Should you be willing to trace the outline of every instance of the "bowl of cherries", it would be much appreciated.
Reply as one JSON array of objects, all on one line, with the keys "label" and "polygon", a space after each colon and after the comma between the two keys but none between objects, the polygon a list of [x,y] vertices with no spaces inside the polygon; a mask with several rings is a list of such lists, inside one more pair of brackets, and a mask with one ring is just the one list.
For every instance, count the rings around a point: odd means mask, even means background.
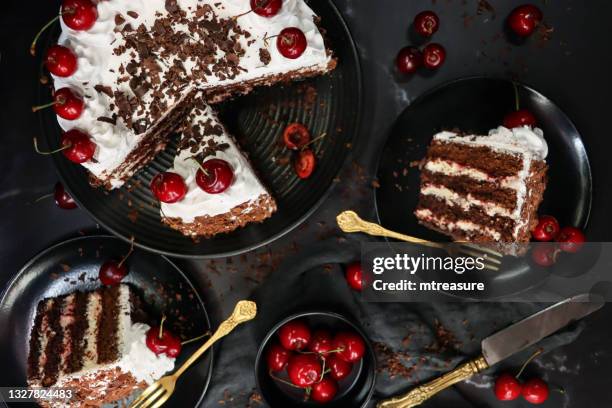
[{"label": "bowl of cherries", "polygon": [[255,365],[257,383],[261,394],[270,407],[307,407],[324,405],[330,407],[365,407],[373,395],[376,375],[376,363],[373,348],[363,331],[355,324],[341,315],[329,312],[308,312],[290,316],[273,327],[268,333],[260,346]]}]

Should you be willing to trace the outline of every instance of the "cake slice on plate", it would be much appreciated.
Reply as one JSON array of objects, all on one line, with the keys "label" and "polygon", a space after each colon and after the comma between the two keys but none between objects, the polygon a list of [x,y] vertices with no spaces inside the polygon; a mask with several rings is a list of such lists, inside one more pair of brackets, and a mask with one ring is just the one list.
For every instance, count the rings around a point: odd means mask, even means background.
[{"label": "cake slice on plate", "polygon": [[525,127],[510,129],[500,127],[490,131],[488,135],[469,135],[445,131],[435,135],[422,164],[420,196],[415,215],[422,225],[449,236],[455,241],[490,242],[498,243],[501,251],[508,254],[517,254],[515,243],[526,243],[530,241],[531,231],[537,224],[537,210],[542,200],[546,185],[547,165],[545,161],[548,149],[541,130]]},{"label": "cake slice on plate", "polygon": [[[128,285],[122,284],[86,293],[82,292],[41,300],[38,305],[30,336],[27,366],[27,380],[30,387],[60,387],[73,389],[75,394],[69,405],[73,407],[97,407],[129,397],[134,391],[145,388],[174,368],[175,359],[164,354],[156,355],[146,346],[146,334],[150,327],[144,322],[147,318],[140,305],[139,298],[133,293]],[[40,401],[45,406],[57,406],[49,401]]]},{"label": "cake slice on plate", "polygon": [[276,203],[274,199],[257,177],[251,165],[234,140],[219,121],[213,109],[201,99],[187,117],[182,128],[178,151],[172,167],[167,171],[180,175],[185,182],[188,192],[180,201],[173,203],[161,203],[161,217],[164,223],[188,236],[210,236],[220,233],[229,232],[252,222],[260,222],[270,217],[276,210]]}]

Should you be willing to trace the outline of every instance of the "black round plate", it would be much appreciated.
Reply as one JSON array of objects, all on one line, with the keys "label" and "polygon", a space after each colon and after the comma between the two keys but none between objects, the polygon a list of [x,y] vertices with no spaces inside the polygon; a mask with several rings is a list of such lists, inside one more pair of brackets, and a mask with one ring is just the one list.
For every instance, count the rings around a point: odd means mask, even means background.
[{"label": "black round plate", "polygon": [[[98,272],[101,264],[108,259],[119,259],[128,252],[130,245],[111,236],[88,236],[65,241],[44,251],[28,262],[10,283],[0,299],[0,326],[7,335],[0,338],[0,366],[12,369],[0,372],[0,384],[8,386],[26,386],[26,364],[30,331],[38,302],[44,298],[62,295],[76,291],[89,291],[99,287]],[[204,304],[188,278],[171,262],[166,258],[136,249],[128,259],[129,273],[124,280],[140,294],[151,316],[156,318],[166,313],[168,327],[184,339],[193,338],[210,330],[210,323]],[[197,407],[203,398],[211,378],[213,365],[213,355],[211,350],[195,364],[177,385],[177,390],[165,406],[172,407]],[[185,346],[176,362],[177,368],[191,355],[200,344],[195,342]]]},{"label": "black round plate", "polygon": [[[448,241],[446,237],[419,225],[413,212],[417,205],[420,187],[419,170],[410,164],[422,160],[433,135],[441,130],[457,128],[463,131],[484,134],[501,124],[506,113],[514,109],[515,100],[513,84],[510,80],[481,77],[475,77],[456,80],[435,89],[418,98],[401,114],[393,128],[379,161],[378,176],[380,187],[374,191],[379,222],[387,228],[431,241],[443,242]],[[562,225],[571,225],[584,228],[588,220],[592,199],[592,179],[587,153],[579,133],[569,118],[550,100],[529,86],[518,84],[521,107],[528,109],[535,115],[549,147],[547,162],[549,166],[549,181],[540,213],[555,215]],[[495,281],[502,282],[495,294],[500,295],[517,292],[534,283],[532,279],[523,280],[528,269],[522,262],[495,277]]]},{"label": "black round plate", "polygon": [[[127,240],[133,236],[137,245],[148,250],[179,257],[210,258],[234,255],[251,250],[275,240],[290,231],[306,219],[326,197],[349,152],[347,147],[358,129],[362,100],[361,73],[358,55],[347,26],[331,0],[319,1],[310,4],[321,19],[331,46],[338,60],[338,67],[329,75],[298,83],[259,89],[247,96],[223,104],[221,117],[249,155],[255,168],[278,202],[278,212],[261,224],[253,224],[229,234],[222,234],[196,243],[161,223],[159,209],[148,187],[153,176],[171,166],[176,146],[174,142],[149,165],[132,178],[131,186],[110,193],[89,186],[86,171],[80,166],[72,164],[60,154],[52,156],[61,178],[79,205],[90,213],[96,221],[113,233]],[[300,122],[306,125],[314,136],[328,134],[313,145],[318,161],[317,168],[311,178],[305,181],[297,179],[292,168],[287,150],[279,143],[284,127],[290,122]],[[60,132],[55,115],[49,110],[40,115],[45,138],[49,148],[57,148]],[[40,100],[49,100],[49,94],[45,91]]]},{"label": "black round plate", "polygon": [[[363,358],[359,363],[355,363],[351,375],[339,382],[339,391],[335,399],[324,406],[332,408],[345,407],[363,407],[367,406],[375,391],[376,373],[376,359],[373,346],[363,330],[348,319],[338,314],[325,311],[312,311],[292,315],[279,322],[270,330],[262,341],[257,354],[255,365],[255,374],[258,387],[264,399],[272,408],[299,407],[316,407],[322,405],[309,401],[304,401],[304,390],[298,390],[271,377],[268,371],[266,359],[266,353],[270,344],[274,341],[278,331],[287,322],[298,319],[305,320],[309,326],[316,329],[321,328],[329,330],[333,333],[344,330],[354,331],[362,337],[366,345],[366,352]],[[284,374],[278,374],[280,378]]]}]

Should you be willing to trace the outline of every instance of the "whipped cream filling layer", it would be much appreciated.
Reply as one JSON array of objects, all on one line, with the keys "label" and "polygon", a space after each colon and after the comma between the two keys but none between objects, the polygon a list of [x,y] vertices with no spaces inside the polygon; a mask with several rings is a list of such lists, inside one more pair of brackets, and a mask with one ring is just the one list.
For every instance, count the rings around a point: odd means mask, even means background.
[{"label": "whipped cream filling layer", "polygon": [[493,183],[498,183],[500,187],[507,189],[518,190],[521,185],[521,181],[518,176],[499,178],[493,177],[482,171],[472,167],[462,165],[455,162],[441,159],[436,159],[426,163],[424,168],[433,173],[441,174],[447,176],[464,176],[479,181],[483,181]]},{"label": "whipped cream filling layer", "polygon": [[433,196],[446,202],[450,206],[457,205],[465,211],[469,210],[473,207],[481,208],[487,215],[492,217],[497,216],[502,216],[517,220],[517,214],[513,211],[503,207],[494,202],[480,200],[472,195],[470,194],[463,196],[452,190],[444,186],[430,185],[425,185],[421,190],[421,194]]},{"label": "whipped cream filling layer", "polygon": [[453,232],[457,230],[471,232],[475,232],[492,237],[494,240],[499,241],[501,238],[501,234],[497,231],[489,227],[480,225],[468,220],[462,220],[452,221],[442,217],[436,217],[429,209],[420,209],[416,211],[417,217],[426,221],[434,224],[440,228]]},{"label": "whipped cream filling layer", "polygon": [[[201,140],[192,142],[199,144],[196,149],[186,148],[178,152],[174,159],[173,167],[167,170],[181,175],[184,179],[188,188],[187,194],[181,201],[171,204],[161,203],[161,217],[181,219],[183,223],[191,223],[198,217],[206,216],[210,217],[227,213],[234,208],[245,203],[254,204],[261,195],[268,195],[267,191],[256,175],[247,159],[241,152],[233,138],[229,135],[218,121],[215,112],[208,106],[203,106],[194,110],[193,114],[189,116],[188,120],[203,132],[208,128],[215,127],[222,130],[220,134],[200,134]],[[196,182],[196,174],[199,169],[199,164],[191,158],[200,155],[211,142],[217,145],[225,145],[226,149],[217,151],[205,157],[204,161],[213,158],[217,158],[227,161],[233,169],[234,177],[232,185],[226,190],[219,194],[210,194],[201,189]],[[249,205],[245,211],[249,212],[254,208]],[[184,133],[181,138],[190,138],[191,136]]]},{"label": "whipped cream filling layer", "polygon": [[[75,121],[67,121],[59,118],[59,124],[65,130],[76,128],[88,133],[98,146],[93,160],[83,164],[96,178],[107,181],[112,171],[119,167],[147,133],[136,134],[120,117],[115,125],[97,119],[112,116],[114,99],[105,93],[95,89],[96,86],[108,87],[112,90],[134,95],[128,81],[118,81],[127,66],[135,57],[131,49],[119,56],[113,51],[127,42],[116,22],[117,15],[135,29],[142,25],[148,30],[152,30],[154,22],[160,17],[168,16],[164,0],[108,0],[97,3],[99,18],[92,28],[86,32],[74,31],[63,24],[59,43],[72,49],[78,57],[78,69],[73,76],[66,78],[53,77],[55,89],[69,86],[85,98],[85,110],[83,115]],[[240,72],[233,78],[220,79],[212,72],[203,78],[190,80],[190,86],[203,89],[234,85],[246,81],[278,75],[293,71],[326,70],[331,60],[326,50],[323,38],[314,21],[314,13],[303,0],[284,0],[280,13],[270,19],[250,12],[249,0],[177,0],[178,6],[194,21],[200,21],[203,17],[196,16],[197,7],[210,7],[218,18],[227,18],[245,14],[237,19],[240,29],[250,32],[250,37],[241,36],[238,40],[245,53],[239,59]],[[276,38],[268,39],[288,27],[298,27],[305,33],[308,43],[307,49],[299,59],[288,59],[282,56],[276,48]],[[155,55],[162,76],[166,75],[177,59],[176,55]],[[188,85],[181,94],[163,93],[164,102],[170,111],[190,90]],[[175,23],[173,30],[186,33],[186,41],[203,41],[185,25]],[[196,59],[188,58],[182,62],[187,79],[198,64]],[[151,91],[140,97],[145,107],[154,99]],[[270,63],[265,64],[260,56],[262,48],[269,53]],[[134,113],[134,122],[147,115],[147,111]],[[113,187],[120,187],[124,181],[120,179],[109,180]]]}]

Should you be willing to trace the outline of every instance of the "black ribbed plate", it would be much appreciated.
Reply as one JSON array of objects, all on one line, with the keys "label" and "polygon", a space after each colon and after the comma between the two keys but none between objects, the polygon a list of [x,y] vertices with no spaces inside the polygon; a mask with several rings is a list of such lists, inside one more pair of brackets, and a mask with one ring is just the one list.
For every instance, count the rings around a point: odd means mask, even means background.
[{"label": "black ribbed plate", "polygon": [[[128,252],[130,244],[110,236],[89,236],[69,240],[47,249],[28,262],[9,284],[0,299],[0,328],[5,335],[0,337],[0,367],[11,368],[0,371],[0,385],[20,387],[26,385],[26,364],[30,332],[38,302],[44,298],[57,296],[78,291],[90,291],[99,287],[98,272],[101,264],[108,259],[119,259]],[[210,330],[210,322],[204,305],[195,288],[181,270],[166,258],[137,249],[128,259],[129,275],[123,280],[140,294],[150,315],[155,319],[165,313],[168,317],[168,327],[185,339],[193,338]],[[177,390],[165,406],[172,407],[197,407],[204,396],[212,375],[213,357],[212,350],[194,364],[177,385]],[[195,342],[185,346],[176,362],[178,368],[203,342]]]},{"label": "black ribbed plate", "polygon": [[[457,128],[463,131],[484,134],[501,124],[506,113],[514,109],[514,87],[510,80],[481,77],[461,79],[445,84],[419,97],[400,115],[393,128],[379,161],[378,176],[380,187],[375,191],[377,212],[380,223],[387,228],[431,241],[446,242],[448,238],[420,225],[413,214],[418,202],[420,187],[419,170],[410,164],[422,160],[434,134],[445,129]],[[584,228],[588,221],[592,199],[592,178],[587,152],[577,129],[563,111],[551,100],[527,85],[518,84],[519,93],[522,107],[530,110],[535,115],[549,147],[549,153],[546,160],[549,166],[548,183],[540,213],[553,215],[563,224]],[[487,296],[495,297],[520,291],[533,284],[533,279],[526,273],[530,270],[522,261],[496,275],[492,283],[499,282],[499,285],[488,285],[495,291]]]},{"label": "black ribbed plate", "polygon": [[[60,154],[52,156],[61,178],[79,205],[86,210],[104,227],[120,237],[127,239],[133,236],[137,245],[148,250],[173,256],[202,258],[228,256],[248,251],[275,240],[291,230],[307,218],[325,198],[349,151],[348,146],[358,126],[361,107],[361,75],[358,55],[347,27],[332,1],[311,1],[314,11],[320,16],[331,46],[339,62],[337,69],[330,75],[302,82],[259,89],[248,96],[224,103],[220,108],[223,121],[240,142],[259,174],[278,202],[278,212],[263,223],[249,226],[229,234],[223,234],[196,243],[161,223],[158,207],[148,187],[153,176],[171,166],[176,145],[172,145],[132,179],[131,185],[110,193],[89,186],[85,169],[69,162]],[[306,124],[314,137],[326,132],[327,136],[313,145],[319,165],[309,180],[300,181],[287,161],[287,151],[279,143],[284,127],[292,121]],[[49,148],[56,148],[61,133],[54,114],[49,110],[41,115],[43,132]],[[46,90],[40,100],[49,100]]]}]

